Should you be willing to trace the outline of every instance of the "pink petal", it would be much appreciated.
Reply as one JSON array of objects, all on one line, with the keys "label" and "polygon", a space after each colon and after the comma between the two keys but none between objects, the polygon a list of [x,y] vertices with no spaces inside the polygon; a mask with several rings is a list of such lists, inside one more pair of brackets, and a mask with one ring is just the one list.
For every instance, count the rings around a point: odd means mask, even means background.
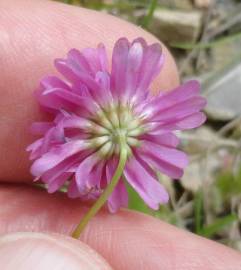
[{"label": "pink petal", "polygon": [[90,122],[85,118],[79,117],[80,116],[70,115],[72,116],[65,117],[62,121],[63,128],[73,128],[84,129],[89,126]]},{"label": "pink petal", "polygon": [[141,65],[143,57],[143,48],[141,43],[133,43],[129,50],[126,66],[126,78],[125,93],[122,95],[125,95],[126,100],[127,100],[133,97],[133,96],[136,92],[137,85],[138,83],[138,79],[140,72]]},{"label": "pink petal", "polygon": [[[119,181],[114,190],[108,199],[108,207],[111,213],[114,213],[118,211],[120,207],[127,207],[128,205],[128,194],[126,188],[122,179],[119,179]],[[106,165],[106,174],[107,184],[110,184],[110,182],[116,170],[118,163],[118,159],[116,158],[112,158],[114,159],[109,160]]]},{"label": "pink petal", "polygon": [[163,109],[165,108],[159,108],[161,109],[157,112],[155,114],[152,118],[152,121],[171,121],[174,119],[180,119],[192,114],[198,112],[205,107],[206,103],[206,99],[200,96],[196,96],[191,98],[187,100],[176,104],[170,107]]},{"label": "pink petal", "polygon": [[60,189],[68,179],[71,175],[71,173],[68,173],[66,172],[62,174],[56,178],[52,181],[48,183],[47,188],[47,189],[49,193],[53,193]]},{"label": "pink petal", "polygon": [[154,111],[163,110],[181,102],[185,101],[195,96],[198,96],[200,91],[200,85],[198,81],[194,80],[191,80],[187,82],[170,91],[166,92],[161,92],[158,97],[153,98],[151,102],[147,102],[147,106],[148,106],[152,107]]},{"label": "pink petal", "polygon": [[91,175],[88,180],[87,183],[88,186],[90,187],[94,187],[98,189],[101,189],[101,184],[104,172],[104,167],[105,163],[104,161],[100,161],[92,168]]},{"label": "pink petal", "polygon": [[88,88],[94,90],[98,89],[98,85],[95,81],[93,77],[88,73],[81,71],[78,66],[70,65],[69,64],[66,60],[58,59],[54,61],[56,62],[55,63],[56,69],[62,74],[70,81],[75,84],[77,84],[80,82],[84,83]]},{"label": "pink petal", "polygon": [[43,138],[42,144],[41,146],[41,150],[42,154],[43,154],[49,150],[49,148],[57,144],[64,143],[65,141],[64,132],[63,127],[61,123],[59,123],[59,124],[53,127],[47,131]]},{"label": "pink petal", "polygon": [[79,83],[73,83],[72,86],[72,91],[73,93],[85,98],[91,98],[90,92],[87,86],[81,82],[77,82]]},{"label": "pink petal", "polygon": [[93,73],[94,74],[95,74],[99,71],[107,71],[108,67],[108,63],[106,51],[105,47],[103,44],[99,44],[97,48],[98,49],[88,48],[82,50],[82,53],[88,62],[90,66]]},{"label": "pink petal", "polygon": [[85,145],[83,141],[72,141],[74,142],[69,142],[59,146],[54,147],[48,152],[34,162],[31,168],[31,172],[34,176],[39,177],[45,172],[58,164],[68,157],[72,155],[85,149]]},{"label": "pink petal", "polygon": [[44,89],[49,90],[53,88],[59,88],[64,89],[70,91],[71,91],[71,89],[69,85],[57,77],[55,76],[48,76],[44,77],[41,81],[40,84]]},{"label": "pink petal", "polygon": [[155,170],[159,171],[172,178],[177,179],[181,178],[183,174],[183,169],[179,168],[179,167],[169,163],[161,159],[160,159],[156,156],[152,155],[148,155],[148,156],[142,153],[138,153],[137,151],[138,155],[138,158],[142,160],[148,164],[154,168]]},{"label": "pink petal", "polygon": [[110,77],[108,73],[106,72],[99,72],[101,71],[97,72],[95,78],[98,83],[99,84],[102,91],[102,94],[104,90],[109,91],[107,92],[109,96],[111,93],[109,92],[110,90]]},{"label": "pink petal", "polygon": [[157,177],[155,170],[154,172],[153,168],[149,167],[151,166],[140,157],[142,156],[138,154],[138,149],[134,149],[132,150],[135,158],[140,164],[147,172],[149,174],[154,178],[156,178],[156,175]]},{"label": "pink petal", "polygon": [[124,100],[127,101],[131,98],[135,100],[142,98],[148,94],[149,87],[152,81],[160,71],[163,61],[163,56],[161,50],[161,46],[158,44],[154,44],[150,46],[147,46],[143,39],[137,39],[133,41],[131,45],[126,38],[120,38],[116,43],[113,52],[112,62],[111,85],[111,89],[115,92],[114,97],[118,96],[119,97],[124,96]]},{"label": "pink petal", "polygon": [[110,88],[110,77],[108,73],[106,72],[100,72],[100,71],[96,73],[96,75],[95,79],[98,84],[100,89],[96,91],[91,92],[92,95],[94,99],[96,99],[100,104],[105,106],[106,105],[108,106],[110,102],[113,102],[113,99],[112,94]]},{"label": "pink petal", "polygon": [[26,149],[26,151],[34,151],[40,147],[42,143],[43,139],[42,138],[37,140],[36,141],[29,145]]},{"label": "pink petal", "polygon": [[43,95],[43,92],[46,90],[42,87],[41,87],[35,91],[36,98],[37,98],[40,105],[46,110],[56,114],[59,109],[64,109],[68,111],[74,111],[76,108],[76,104],[70,103],[69,101],[65,100],[64,99],[53,94],[45,95]]},{"label": "pink petal", "polygon": [[101,43],[100,43],[97,48],[98,56],[99,56],[100,68],[101,66],[101,71],[106,72],[104,71],[108,71],[108,61],[107,54],[105,46]]},{"label": "pink petal", "polygon": [[198,113],[195,113],[180,119],[175,119],[171,121],[165,122],[167,123],[164,122],[155,126],[153,126],[153,131],[150,131],[151,134],[154,134],[163,133],[164,130],[170,130],[168,131],[177,130],[185,130],[194,128],[198,127],[203,124],[206,120],[206,118],[205,114],[201,112],[196,112]]},{"label": "pink petal", "polygon": [[99,182],[101,177],[101,174],[97,175],[95,170],[94,169],[95,165],[99,162],[99,157],[96,155],[94,154],[89,156],[86,159],[81,162],[76,171],[75,177],[77,186],[80,193],[84,194],[85,193],[90,189],[94,187],[89,184],[95,182]]},{"label": "pink petal", "polygon": [[185,118],[184,118],[176,123],[176,128],[179,130],[183,130],[195,128],[201,125],[206,121],[206,117],[204,113],[200,112],[199,112],[192,115]]},{"label": "pink petal", "polygon": [[145,142],[136,152],[138,153],[139,158],[143,159],[146,162],[152,167],[164,173],[173,178],[180,178],[183,174],[183,168],[187,167],[188,161],[186,154],[178,150],[171,148],[170,148],[153,143],[149,142]]},{"label": "pink petal", "polygon": [[96,72],[100,71],[101,69],[99,58],[97,52],[97,50],[93,48],[84,48],[86,49],[82,50],[82,53],[87,60],[89,64],[91,72],[92,72],[93,76],[95,76]]},{"label": "pink petal", "polygon": [[125,88],[126,82],[126,78],[125,80],[126,74],[126,65],[128,57],[129,47],[130,46],[129,41],[125,38],[120,38],[116,43],[113,50],[112,59],[111,83],[111,88],[113,92],[113,96],[115,97],[119,97],[122,93]]},{"label": "pink petal", "polygon": [[135,43],[140,43],[144,49],[148,46],[144,38],[140,37],[139,37],[135,39],[134,39],[132,43],[132,45]]},{"label": "pink petal", "polygon": [[52,168],[48,170],[42,174],[41,179],[44,183],[48,184],[53,182],[57,180],[61,175],[65,173],[65,172],[71,174],[69,175],[73,175],[73,173],[72,168],[78,166],[75,164],[79,164],[85,157],[86,154],[87,156],[87,152],[85,153],[82,152],[81,154],[79,153],[73,155],[69,157],[62,161]]},{"label": "pink petal", "polygon": [[107,183],[111,183],[110,182],[115,172],[118,165],[118,158],[114,157],[109,160],[108,161],[106,165],[106,177]]},{"label": "pink petal", "polygon": [[[68,56],[67,62],[69,66],[73,66],[77,68],[83,72],[90,73],[92,72],[91,69],[89,61],[86,58],[79,50],[75,49],[71,49],[69,52],[67,58]],[[92,73],[92,76],[94,76],[94,73]]]},{"label": "pink petal", "polygon": [[148,134],[148,133],[141,136],[140,137],[141,140],[153,142],[157,144],[169,147],[174,147],[175,149],[179,143],[179,138],[178,140],[177,136],[172,133],[168,132],[163,134],[157,135]]},{"label": "pink petal", "polygon": [[141,68],[139,76],[138,91],[140,92],[144,92],[148,90],[151,83],[154,79],[159,73],[161,69],[164,60],[163,59],[162,49],[160,44],[156,43],[145,48],[144,53],[143,60],[141,64]]},{"label": "pink petal", "polygon": [[32,160],[36,159],[40,157],[42,153],[41,152],[41,148],[43,140],[43,138],[36,140],[35,142],[29,145],[26,149],[27,151],[31,151],[30,158],[29,156],[30,160]]},{"label": "pink petal", "polygon": [[124,183],[122,179],[120,179],[117,185],[112,193],[108,199],[108,208],[111,213],[115,213],[116,212],[122,207],[128,207],[128,194]]},{"label": "pink petal", "polygon": [[[119,181],[113,192],[108,199],[108,207],[111,213],[115,213],[120,207],[127,207],[128,205],[128,194],[126,188],[122,179],[119,179]],[[114,158],[110,160],[109,160],[106,165],[106,175],[107,183],[109,184],[116,170],[118,163],[118,159]]]},{"label": "pink petal", "polygon": [[156,210],[159,208],[159,204],[167,203],[168,199],[168,195],[166,191],[160,183],[147,172],[135,158],[130,159],[125,167],[124,174],[126,178],[129,183],[136,191],[147,204],[150,207]]},{"label": "pink petal", "polygon": [[98,107],[96,103],[92,100],[89,98],[83,97],[70,92],[62,89],[51,89],[51,90],[43,92],[39,98],[40,103],[45,106],[56,109],[64,109],[72,111],[76,111],[77,109],[81,110],[80,109],[84,110],[88,112],[92,112],[96,111]]}]

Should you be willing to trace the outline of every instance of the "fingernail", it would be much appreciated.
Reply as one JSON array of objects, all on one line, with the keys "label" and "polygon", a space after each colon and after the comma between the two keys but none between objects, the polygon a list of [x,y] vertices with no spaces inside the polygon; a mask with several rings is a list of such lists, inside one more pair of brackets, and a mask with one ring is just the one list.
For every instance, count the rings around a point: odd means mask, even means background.
[{"label": "fingernail", "polygon": [[78,270],[111,270],[110,266],[104,261],[104,259],[88,246],[77,240],[73,240],[64,236],[39,233],[24,233],[14,233],[6,235],[0,237],[0,269],[9,270],[45,270],[49,269],[54,270]]}]

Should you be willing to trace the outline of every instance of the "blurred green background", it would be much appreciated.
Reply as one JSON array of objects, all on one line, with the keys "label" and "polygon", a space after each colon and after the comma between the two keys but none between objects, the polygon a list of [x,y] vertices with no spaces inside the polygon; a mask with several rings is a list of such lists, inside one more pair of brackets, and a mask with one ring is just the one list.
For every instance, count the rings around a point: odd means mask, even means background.
[{"label": "blurred green background", "polygon": [[201,81],[203,94],[208,100],[208,105],[206,109],[208,120],[204,126],[196,130],[180,134],[181,140],[181,148],[189,153],[191,162],[184,175],[180,181],[174,181],[163,175],[159,175],[159,179],[166,187],[171,195],[171,199],[168,205],[161,206],[160,211],[152,211],[147,207],[133,190],[129,188],[130,198],[130,208],[149,214],[203,236],[223,243],[241,251],[241,60],[241,2],[232,0],[134,0],[130,1],[106,0],[63,0],[65,3],[84,7],[111,14],[138,25],[152,33],[169,47],[177,62],[182,80],[196,78]]}]

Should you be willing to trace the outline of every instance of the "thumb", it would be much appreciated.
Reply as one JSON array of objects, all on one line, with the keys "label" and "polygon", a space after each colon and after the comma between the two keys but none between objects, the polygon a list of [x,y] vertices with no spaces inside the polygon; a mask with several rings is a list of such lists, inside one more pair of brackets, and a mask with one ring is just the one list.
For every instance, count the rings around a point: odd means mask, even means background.
[{"label": "thumb", "polygon": [[104,260],[104,259],[88,246],[81,242],[65,236],[54,234],[53,235],[40,233],[24,233],[15,233],[4,235],[0,237],[0,269],[11,270],[19,269],[20,270],[44,270],[48,269],[55,270],[78,270],[84,269],[85,270],[111,270],[111,268]]}]

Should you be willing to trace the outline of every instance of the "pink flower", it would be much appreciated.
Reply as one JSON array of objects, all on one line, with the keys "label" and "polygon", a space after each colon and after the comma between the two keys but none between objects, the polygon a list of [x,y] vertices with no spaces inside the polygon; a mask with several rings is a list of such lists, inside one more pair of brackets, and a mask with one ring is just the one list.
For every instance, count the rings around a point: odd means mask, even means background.
[{"label": "pink flower", "polygon": [[199,127],[205,120],[205,116],[201,111],[206,103],[205,99],[199,95],[199,83],[195,81],[190,81],[171,91],[163,92],[156,96],[151,95],[150,88],[152,81],[159,73],[164,62],[161,46],[157,44],[148,45],[142,38],[135,39],[131,44],[126,38],[121,38],[116,43],[113,50],[111,72],[109,72],[108,62],[104,45],[100,44],[96,49],[90,48],[85,49],[81,52],[75,49],[70,50],[66,59],[56,59],[55,64],[58,71],[65,77],[66,81],[54,76],[48,76],[41,80],[37,95],[38,101],[44,109],[50,112],[54,117],[53,122],[43,122],[33,123],[32,132],[42,137],[29,146],[27,150],[31,152],[30,159],[34,161],[31,168],[31,172],[37,180],[41,179],[47,186],[49,193],[57,191],[66,183],[68,187],[68,196],[72,198],[95,199],[101,194],[113,176],[118,163],[120,152],[119,137],[123,137],[128,153],[128,158],[122,176],[112,194],[108,199],[108,207],[111,212],[115,212],[122,206],[127,206],[128,197],[124,179],[128,182],[139,194],[149,207],[157,210],[159,205],[168,202],[168,195],[166,191],[156,178],[155,170],[157,170],[173,178],[180,178],[188,162],[186,154],[176,149],[179,141],[174,132]]}]

